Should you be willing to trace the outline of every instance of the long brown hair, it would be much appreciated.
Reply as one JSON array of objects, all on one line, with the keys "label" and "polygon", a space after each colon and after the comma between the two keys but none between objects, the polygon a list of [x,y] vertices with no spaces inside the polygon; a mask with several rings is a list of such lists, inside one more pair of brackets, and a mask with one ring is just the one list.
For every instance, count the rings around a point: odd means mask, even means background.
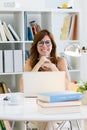
[{"label": "long brown hair", "polygon": [[32,44],[30,50],[30,59],[29,57],[31,66],[33,68],[36,64],[38,62],[39,54],[37,50],[37,43],[43,39],[45,35],[46,36],[47,34],[47,37],[48,35],[52,43],[52,50],[50,56],[54,58],[51,59],[52,63],[57,64],[57,60],[56,49],[56,44],[54,38],[54,37],[51,32],[47,31],[49,30],[43,29],[45,30],[42,30],[36,34],[35,34],[33,43]]}]

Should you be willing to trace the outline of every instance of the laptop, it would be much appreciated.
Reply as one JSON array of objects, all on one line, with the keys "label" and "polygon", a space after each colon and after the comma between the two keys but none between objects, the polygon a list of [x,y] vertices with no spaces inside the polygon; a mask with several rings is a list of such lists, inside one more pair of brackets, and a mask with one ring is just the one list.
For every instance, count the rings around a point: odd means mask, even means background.
[{"label": "laptop", "polygon": [[63,71],[59,71],[57,72],[24,72],[23,75],[23,81],[24,93],[24,97],[37,97],[37,94],[41,92],[51,92],[60,91],[64,91],[65,89],[65,72]]}]

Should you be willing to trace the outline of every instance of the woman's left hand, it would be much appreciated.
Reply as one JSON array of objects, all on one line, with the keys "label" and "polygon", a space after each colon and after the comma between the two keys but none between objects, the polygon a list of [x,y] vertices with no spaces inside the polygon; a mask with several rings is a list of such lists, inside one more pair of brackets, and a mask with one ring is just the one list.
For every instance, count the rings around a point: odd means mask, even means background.
[{"label": "woman's left hand", "polygon": [[58,69],[55,64],[54,64],[50,62],[46,62],[42,65],[42,69],[45,71],[58,71]]}]

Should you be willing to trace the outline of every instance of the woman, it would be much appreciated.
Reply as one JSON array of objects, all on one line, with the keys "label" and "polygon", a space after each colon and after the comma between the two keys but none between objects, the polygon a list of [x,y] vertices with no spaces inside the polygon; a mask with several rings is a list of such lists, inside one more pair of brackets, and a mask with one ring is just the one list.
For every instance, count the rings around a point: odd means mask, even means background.
[{"label": "woman", "polygon": [[[69,88],[70,79],[67,67],[67,63],[65,59],[60,57],[57,57],[56,52],[56,45],[53,35],[49,31],[45,29],[46,30],[42,30],[35,35],[34,40],[31,46],[30,52],[30,56],[28,60],[26,62],[24,69],[24,71],[37,71],[35,72],[40,71],[65,71],[65,77],[66,89],[70,89]],[[34,122],[35,125],[36,123],[36,128],[38,124],[39,129],[44,130],[50,130],[57,126],[57,122],[51,122],[47,123],[47,122],[42,123],[44,122],[40,122],[38,123]],[[22,78],[21,81],[21,86],[20,84],[21,91],[23,91],[23,87]]]},{"label": "woman", "polygon": [[[65,71],[65,79],[66,89],[69,89],[69,85],[70,81],[69,73],[67,67],[67,63],[65,59],[61,57],[57,57],[56,52],[56,44],[53,36],[52,33],[45,29],[43,30],[42,30],[35,35],[34,40],[31,46],[30,52],[30,56],[25,65],[24,70],[25,71]],[[21,86],[20,84],[21,91],[23,91],[22,78],[21,80]]]}]

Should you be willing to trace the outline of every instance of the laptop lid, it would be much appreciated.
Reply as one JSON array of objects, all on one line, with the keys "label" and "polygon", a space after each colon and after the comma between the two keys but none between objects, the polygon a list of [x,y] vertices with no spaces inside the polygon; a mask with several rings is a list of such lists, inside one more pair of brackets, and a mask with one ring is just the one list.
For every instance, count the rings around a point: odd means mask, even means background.
[{"label": "laptop lid", "polygon": [[24,72],[23,75],[23,80],[24,92],[24,96],[27,97],[36,97],[38,93],[43,92],[47,92],[60,91],[64,91],[65,89],[65,72],[63,71],[60,71],[56,72]]}]

